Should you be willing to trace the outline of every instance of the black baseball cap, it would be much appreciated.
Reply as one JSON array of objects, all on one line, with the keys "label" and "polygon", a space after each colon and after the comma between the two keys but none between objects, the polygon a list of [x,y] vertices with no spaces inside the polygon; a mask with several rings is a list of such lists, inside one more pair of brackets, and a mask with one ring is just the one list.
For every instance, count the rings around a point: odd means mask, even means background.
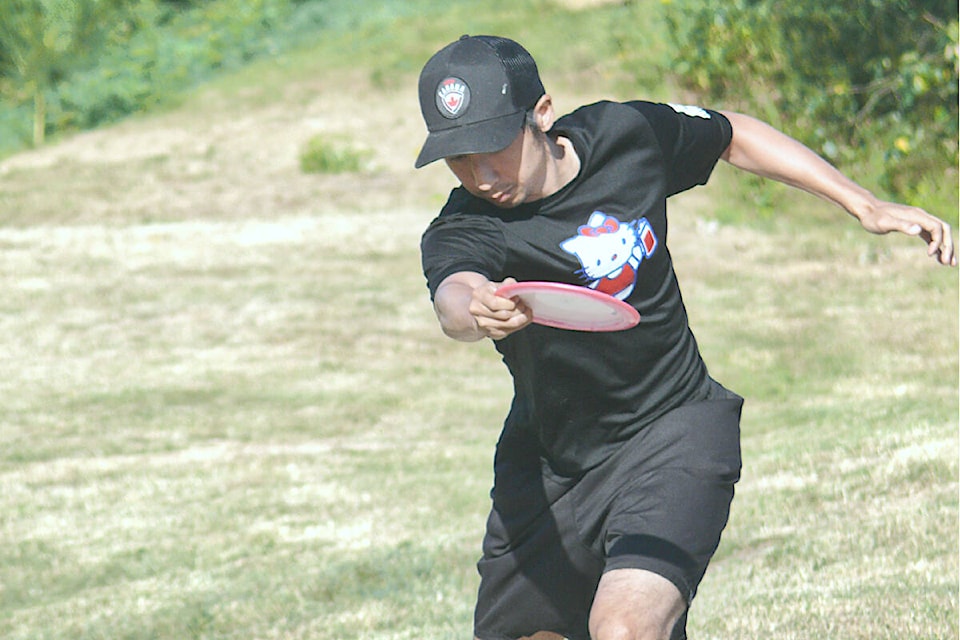
[{"label": "black baseball cap", "polygon": [[436,53],[425,65],[419,78],[419,97],[421,109],[429,134],[415,163],[416,169],[448,156],[501,151],[511,143],[523,126],[526,112],[533,107],[545,92],[534,59],[522,46],[512,40],[494,36],[465,36]]}]

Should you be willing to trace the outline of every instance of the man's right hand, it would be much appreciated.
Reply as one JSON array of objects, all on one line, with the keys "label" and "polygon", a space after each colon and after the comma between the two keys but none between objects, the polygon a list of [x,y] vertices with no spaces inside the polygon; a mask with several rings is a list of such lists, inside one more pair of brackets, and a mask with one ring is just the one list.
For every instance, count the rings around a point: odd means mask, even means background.
[{"label": "man's right hand", "polygon": [[443,331],[449,337],[463,341],[474,341],[486,338],[498,340],[524,328],[533,321],[532,311],[519,300],[499,296],[495,293],[501,286],[516,282],[512,277],[499,283],[491,281],[477,272],[458,272],[447,277],[439,286],[434,297],[434,306]]}]

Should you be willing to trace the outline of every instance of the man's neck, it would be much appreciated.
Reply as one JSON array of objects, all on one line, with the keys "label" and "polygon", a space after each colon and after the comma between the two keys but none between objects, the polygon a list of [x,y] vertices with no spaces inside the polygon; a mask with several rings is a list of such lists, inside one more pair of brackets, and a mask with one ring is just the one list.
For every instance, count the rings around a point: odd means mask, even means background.
[{"label": "man's neck", "polygon": [[545,186],[544,197],[557,193],[575,179],[580,170],[580,160],[571,141],[567,137],[559,136],[548,136],[548,142],[550,154],[550,168]]}]

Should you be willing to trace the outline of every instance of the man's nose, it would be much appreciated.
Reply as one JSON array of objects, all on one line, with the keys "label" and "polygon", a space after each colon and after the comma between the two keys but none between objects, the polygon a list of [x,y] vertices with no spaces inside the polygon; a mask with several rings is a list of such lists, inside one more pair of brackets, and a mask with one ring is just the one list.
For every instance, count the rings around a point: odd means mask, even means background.
[{"label": "man's nose", "polygon": [[490,163],[480,155],[474,161],[472,169],[474,182],[478,189],[485,191],[491,190],[496,183],[496,172]]}]

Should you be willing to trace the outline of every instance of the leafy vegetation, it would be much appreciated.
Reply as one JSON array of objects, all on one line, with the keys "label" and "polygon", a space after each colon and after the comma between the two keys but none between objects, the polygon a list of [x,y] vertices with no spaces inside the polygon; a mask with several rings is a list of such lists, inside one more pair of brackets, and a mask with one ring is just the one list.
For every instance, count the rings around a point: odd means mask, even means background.
[{"label": "leafy vegetation", "polygon": [[114,1],[84,0],[52,0],[46,3],[35,0],[11,0],[5,6],[0,25],[0,63],[5,63],[7,76],[33,104],[33,145],[41,145],[45,140],[47,111],[47,94],[61,81],[80,66],[78,62],[103,45],[103,40],[109,29],[105,27],[117,10]]},{"label": "leafy vegetation", "polygon": [[344,143],[339,143],[335,140],[331,140],[326,136],[318,135],[309,140],[300,154],[300,167],[306,173],[339,173],[360,171],[365,165],[371,154]]},{"label": "leafy vegetation", "polygon": [[369,27],[429,7],[430,2],[394,3],[330,0],[77,0],[9,0],[0,16],[0,156],[32,144],[41,144],[46,135],[92,128],[140,112],[174,104],[197,84],[261,58],[270,57],[313,43],[328,33],[342,33],[363,24]]},{"label": "leafy vegetation", "polygon": [[[27,73],[9,74],[3,91],[13,110],[21,112],[24,93],[35,94],[46,104],[46,112],[34,110],[35,127],[34,144],[43,140],[43,131],[54,133],[95,127],[169,102],[216,71],[234,69],[260,55],[274,50],[279,42],[315,27],[300,16],[294,21],[294,5],[286,0],[206,1],[137,0],[127,3],[110,0],[16,0],[11,12],[0,17],[0,43],[7,59],[38,59],[34,70],[27,64]],[[8,152],[16,140],[24,138],[22,131],[15,130],[4,135]],[[99,36],[94,42],[82,34],[96,31]],[[18,33],[32,34],[30,39],[16,39]],[[97,27],[86,26],[92,18]]]},{"label": "leafy vegetation", "polygon": [[666,14],[675,54],[671,62],[682,83],[706,99],[760,114],[840,165],[872,165],[879,184],[896,197],[935,207],[945,185],[956,184],[958,152],[958,26],[956,5],[938,0],[850,0],[832,3],[808,3],[779,0],[675,0]]}]

